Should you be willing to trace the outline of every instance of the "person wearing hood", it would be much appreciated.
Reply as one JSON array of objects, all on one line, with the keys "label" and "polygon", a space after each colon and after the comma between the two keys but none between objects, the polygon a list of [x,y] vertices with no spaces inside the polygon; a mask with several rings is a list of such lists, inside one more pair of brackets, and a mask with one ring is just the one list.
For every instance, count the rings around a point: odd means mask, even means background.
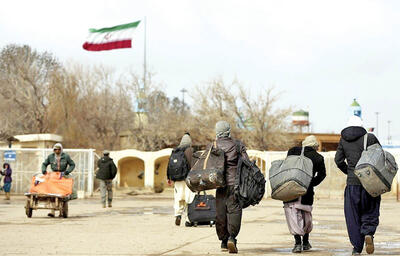
[{"label": "person wearing hood", "polygon": [[348,127],[342,130],[340,140],[335,157],[335,162],[337,166],[343,173],[347,175],[347,182],[344,194],[344,210],[348,234],[353,248],[353,255],[360,255],[363,249],[365,243],[367,253],[370,254],[374,252],[374,248],[373,237],[379,223],[379,213],[381,197],[372,197],[363,187],[354,173],[355,166],[359,160],[364,149],[364,136],[367,135],[367,147],[376,143],[380,144],[377,138],[372,134],[367,132],[362,126],[362,119],[356,115],[349,118]]},{"label": "person wearing hood", "polygon": [[309,241],[309,235],[312,230],[312,207],[314,200],[314,187],[319,185],[326,177],[326,170],[323,156],[317,152],[319,145],[317,138],[313,135],[311,135],[306,137],[302,143],[302,147],[294,147],[289,150],[287,155],[301,155],[302,149],[304,146],[304,156],[310,159],[313,164],[313,177],[306,193],[301,197],[289,202],[284,202],[284,208],[286,219],[290,233],[294,236],[295,242],[294,248],[292,250],[293,253],[298,253],[310,250],[312,247]]},{"label": "person wearing hood", "polygon": [[104,150],[103,153],[103,157],[99,159],[97,165],[99,169],[98,170],[96,174],[96,178],[99,180],[100,186],[101,197],[101,201],[103,208],[106,208],[106,199],[107,197],[108,207],[112,207],[113,192],[112,189],[112,181],[115,177],[117,173],[117,168],[112,158],[109,157],[110,152],[108,150]]},{"label": "person wearing hood", "polygon": [[[188,188],[184,179],[180,180],[172,180],[172,177],[169,177],[167,170],[167,177],[169,185],[174,184],[174,207],[175,225],[180,226],[181,222],[182,216],[187,208],[187,205],[191,203],[195,197],[195,193],[194,193]],[[189,133],[185,133],[183,136],[177,149],[184,151],[184,156],[186,160],[187,165],[187,171],[186,176],[194,164],[193,157],[193,153],[192,142],[191,137]],[[190,227],[190,222],[186,221],[185,225]]]},{"label": "person wearing hood", "polygon": [[[61,143],[56,143],[53,147],[53,153],[50,154],[42,164],[42,172],[45,176],[47,173],[47,166],[50,165],[52,171],[55,172],[60,172],[62,176],[67,176],[73,171],[75,167],[75,163],[67,153],[63,152],[63,147]],[[54,217],[55,215],[55,211],[53,210],[47,215],[50,217]]]},{"label": "person wearing hood", "polygon": [[5,193],[5,200],[10,200],[10,192],[12,180],[11,174],[12,176],[12,170],[9,163],[4,163],[3,166],[3,171],[0,172],[1,175],[4,176],[5,176],[3,183],[4,181],[3,189]]},{"label": "person wearing hood", "polygon": [[218,188],[216,192],[216,229],[217,235],[221,243],[221,250],[225,251],[227,250],[231,253],[238,253],[236,238],[240,231],[242,214],[242,209],[235,197],[234,192],[234,188],[236,177],[239,154],[244,158],[248,158],[245,147],[241,142],[231,138],[231,131],[230,124],[225,121],[218,121],[215,126],[216,138],[216,144],[218,148],[223,150],[225,154],[225,172],[226,186],[222,188]]}]

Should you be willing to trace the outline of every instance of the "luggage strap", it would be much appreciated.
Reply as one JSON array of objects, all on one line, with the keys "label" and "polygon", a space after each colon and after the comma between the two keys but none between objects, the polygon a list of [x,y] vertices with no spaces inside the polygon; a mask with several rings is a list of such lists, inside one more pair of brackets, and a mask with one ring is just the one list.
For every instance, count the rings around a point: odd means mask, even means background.
[{"label": "luggage strap", "polygon": [[302,147],[301,154],[299,155],[304,156],[304,151],[305,147]]},{"label": "luggage strap", "polygon": [[367,146],[368,134],[367,132],[364,136],[364,150],[367,151]]},{"label": "luggage strap", "polygon": [[214,141],[210,148],[208,153],[207,154],[206,158],[203,165],[203,169],[206,169],[207,163],[211,152],[213,147],[217,148],[215,147],[217,147],[216,145],[216,141]]}]

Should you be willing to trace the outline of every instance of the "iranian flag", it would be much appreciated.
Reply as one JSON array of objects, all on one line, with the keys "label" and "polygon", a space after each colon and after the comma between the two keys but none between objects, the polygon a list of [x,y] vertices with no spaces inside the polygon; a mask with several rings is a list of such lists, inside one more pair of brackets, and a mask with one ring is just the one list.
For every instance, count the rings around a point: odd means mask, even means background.
[{"label": "iranian flag", "polygon": [[112,27],[103,28],[97,29],[89,29],[89,35],[86,41],[83,45],[83,49],[90,51],[99,51],[116,49],[125,48],[132,48],[132,37],[133,33],[141,21],[137,21],[131,23],[119,25]]}]

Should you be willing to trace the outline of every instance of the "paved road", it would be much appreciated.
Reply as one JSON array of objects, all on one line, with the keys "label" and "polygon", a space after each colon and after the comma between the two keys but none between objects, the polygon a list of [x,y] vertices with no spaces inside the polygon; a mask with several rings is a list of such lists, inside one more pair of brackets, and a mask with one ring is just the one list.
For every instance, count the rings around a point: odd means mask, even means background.
[{"label": "paved road", "polygon": [[[117,197],[112,208],[105,209],[101,208],[97,198],[71,201],[69,209],[70,215],[69,219],[47,217],[47,211],[34,211],[32,219],[25,217],[24,207],[25,199],[21,197],[14,197],[10,203],[0,199],[0,255],[226,255],[226,252],[220,252],[219,245],[214,229],[206,226],[188,228],[183,226],[175,227],[174,223],[171,194],[163,194]],[[291,250],[293,243],[286,224],[281,203],[273,200],[264,200],[260,205],[245,210],[242,227],[238,240],[239,255],[292,255]],[[314,229],[311,235],[312,251],[305,254],[316,256],[323,255],[350,255],[351,247],[347,237],[341,200],[317,200],[314,206]],[[376,255],[400,255],[400,204],[389,198],[385,198],[382,203],[381,214],[381,224],[376,235]]]}]

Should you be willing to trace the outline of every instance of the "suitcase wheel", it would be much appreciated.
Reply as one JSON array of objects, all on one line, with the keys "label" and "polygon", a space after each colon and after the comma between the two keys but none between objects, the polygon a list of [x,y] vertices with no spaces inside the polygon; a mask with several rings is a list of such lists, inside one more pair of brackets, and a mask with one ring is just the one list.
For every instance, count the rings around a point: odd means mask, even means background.
[{"label": "suitcase wheel", "polygon": [[194,222],[193,225],[195,227],[197,227],[198,223],[196,222]]},{"label": "suitcase wheel", "polygon": [[214,224],[214,221],[210,221],[210,226],[211,228]]}]

